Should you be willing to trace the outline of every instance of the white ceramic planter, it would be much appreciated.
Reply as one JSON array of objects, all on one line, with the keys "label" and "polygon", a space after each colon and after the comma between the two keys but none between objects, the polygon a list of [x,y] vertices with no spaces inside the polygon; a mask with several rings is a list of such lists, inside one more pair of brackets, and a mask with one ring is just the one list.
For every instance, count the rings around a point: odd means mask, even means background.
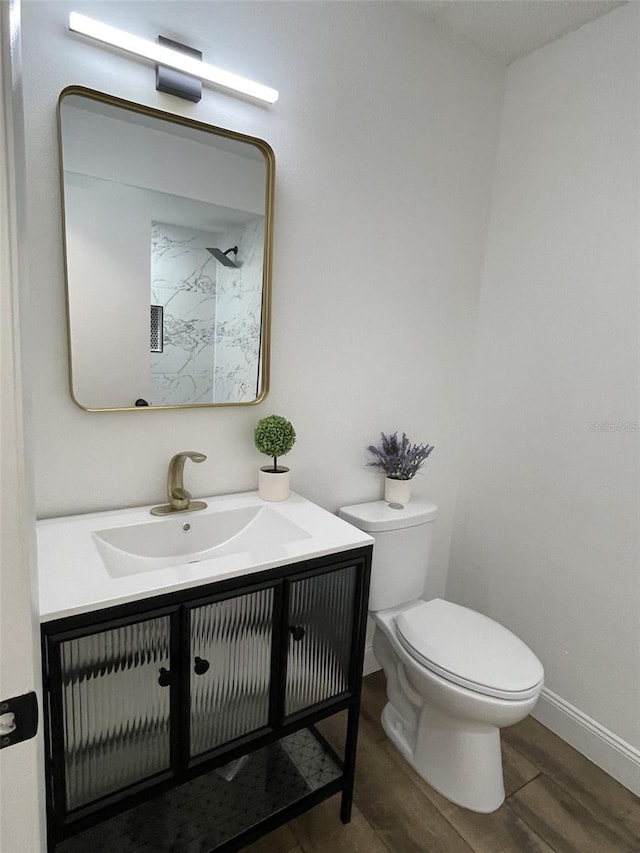
[{"label": "white ceramic planter", "polygon": [[259,470],[258,492],[261,499],[273,502],[287,500],[290,490],[290,473],[289,468],[278,466],[278,470],[274,472],[272,467],[264,467]]},{"label": "white ceramic planter", "polygon": [[399,480],[386,477],[385,480],[385,500],[389,503],[405,504],[409,503],[411,489],[410,484],[410,480]]}]

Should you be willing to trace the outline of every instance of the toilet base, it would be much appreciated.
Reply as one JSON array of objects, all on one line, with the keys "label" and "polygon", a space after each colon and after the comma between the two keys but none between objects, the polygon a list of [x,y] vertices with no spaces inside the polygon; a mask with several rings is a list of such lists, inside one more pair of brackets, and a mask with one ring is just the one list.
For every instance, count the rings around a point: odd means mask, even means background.
[{"label": "toilet base", "polygon": [[535,706],[542,681],[536,691],[522,699],[504,699],[476,692],[442,677],[425,666],[408,653],[396,637],[396,617],[406,607],[373,613],[376,625],[373,637],[373,651],[386,676],[388,702],[383,711],[382,722],[385,732],[401,754],[423,779],[449,800],[473,812],[490,813],[501,807],[505,797],[500,736],[500,728],[513,725],[526,717]]},{"label": "toilet base", "polygon": [[452,802],[472,811],[480,813],[490,813],[501,807],[505,797],[503,778],[499,729],[491,726],[470,724],[467,728],[461,728],[459,720],[452,722],[450,717],[431,707],[423,707],[415,747],[412,749],[404,721],[391,704],[387,703],[382,712],[381,722],[387,736],[405,759],[427,783]]},{"label": "toilet base", "polygon": [[413,765],[412,758],[413,755],[412,748],[408,739],[406,725],[391,703],[387,703],[384,707],[381,716],[381,723],[384,730],[391,741],[401,754],[403,758]]}]

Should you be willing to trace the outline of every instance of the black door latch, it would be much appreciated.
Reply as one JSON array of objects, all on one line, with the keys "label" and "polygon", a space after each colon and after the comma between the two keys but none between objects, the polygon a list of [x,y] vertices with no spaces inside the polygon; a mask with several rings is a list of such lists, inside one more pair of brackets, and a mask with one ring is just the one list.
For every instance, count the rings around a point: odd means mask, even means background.
[{"label": "black door latch", "polygon": [[34,737],[37,731],[38,723],[38,707],[36,695],[33,691],[23,695],[0,701],[0,749],[5,748]]}]

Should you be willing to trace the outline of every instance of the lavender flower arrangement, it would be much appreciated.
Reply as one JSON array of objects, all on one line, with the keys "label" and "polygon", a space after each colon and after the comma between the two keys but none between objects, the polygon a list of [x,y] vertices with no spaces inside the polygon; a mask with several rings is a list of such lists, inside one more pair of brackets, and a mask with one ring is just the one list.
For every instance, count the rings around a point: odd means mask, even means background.
[{"label": "lavender flower arrangement", "polygon": [[404,480],[410,480],[416,475],[435,447],[425,444],[411,444],[405,433],[402,434],[402,439],[398,440],[398,435],[396,431],[391,435],[381,434],[381,441],[379,446],[370,445],[367,450],[375,456],[374,461],[369,461],[367,465],[381,470],[389,479]]}]

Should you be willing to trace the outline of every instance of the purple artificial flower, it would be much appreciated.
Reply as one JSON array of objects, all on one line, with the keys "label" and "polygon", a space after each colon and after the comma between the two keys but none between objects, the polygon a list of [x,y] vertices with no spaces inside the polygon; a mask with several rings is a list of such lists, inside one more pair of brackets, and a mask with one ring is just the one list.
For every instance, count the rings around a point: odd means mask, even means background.
[{"label": "purple artificial flower", "polygon": [[367,465],[382,470],[388,478],[400,480],[411,480],[419,470],[435,447],[426,444],[411,444],[405,433],[401,434],[403,439],[399,440],[396,432],[388,436],[381,432],[381,441],[379,446],[370,445],[367,450],[375,456],[374,461],[369,461]]}]

